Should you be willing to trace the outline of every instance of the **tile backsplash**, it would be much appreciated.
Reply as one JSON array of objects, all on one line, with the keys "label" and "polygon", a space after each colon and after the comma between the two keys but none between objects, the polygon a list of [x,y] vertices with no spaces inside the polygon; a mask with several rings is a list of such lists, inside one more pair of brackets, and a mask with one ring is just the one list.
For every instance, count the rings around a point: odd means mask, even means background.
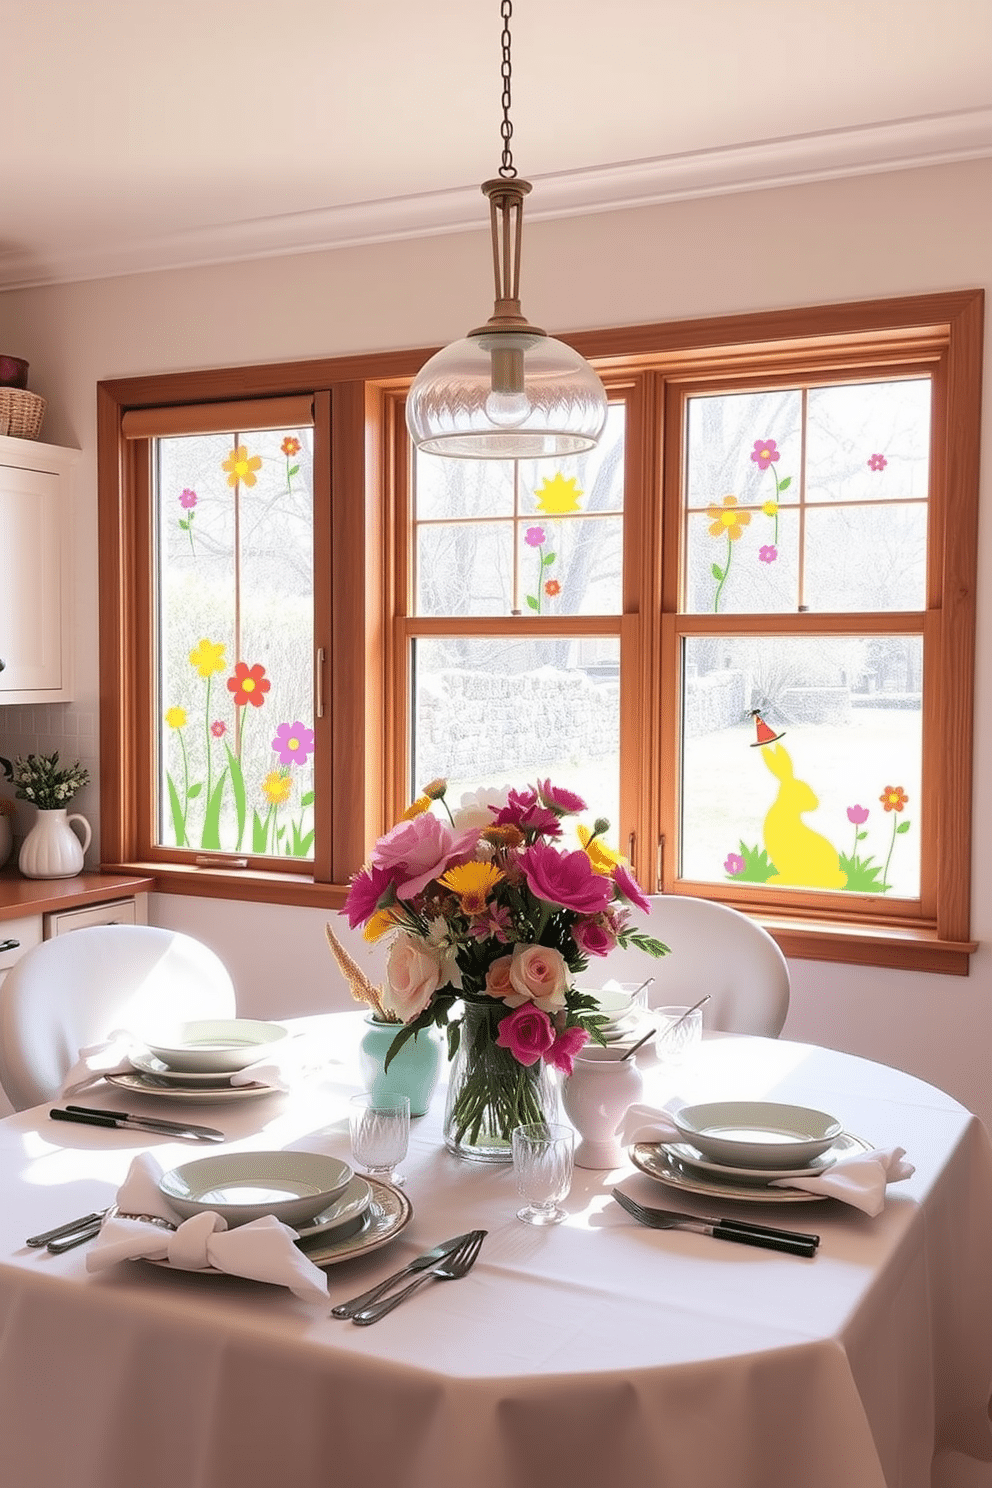
[{"label": "tile backsplash", "polygon": [[[98,711],[73,703],[43,703],[45,704],[0,705],[0,756],[11,759],[29,754],[49,754],[57,750],[61,759],[70,763],[78,759],[90,773],[91,783],[74,798],[70,809],[88,816],[95,815],[96,795],[94,784],[98,774],[99,760]],[[30,827],[33,808],[18,800],[13,829],[15,841],[21,840]],[[13,786],[0,777],[0,793],[13,799]]]}]

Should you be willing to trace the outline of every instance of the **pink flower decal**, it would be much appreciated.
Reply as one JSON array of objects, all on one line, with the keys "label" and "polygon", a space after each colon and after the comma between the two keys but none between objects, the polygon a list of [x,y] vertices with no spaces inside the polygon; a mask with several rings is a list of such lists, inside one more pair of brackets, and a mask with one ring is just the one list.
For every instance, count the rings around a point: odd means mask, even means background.
[{"label": "pink flower decal", "polygon": [[776,441],[771,439],[756,440],[750,457],[752,461],[758,464],[760,470],[764,471],[771,464],[780,460],[780,453],[777,448]]},{"label": "pink flower decal", "polygon": [[278,756],[280,764],[285,765],[295,764],[300,765],[305,764],[313,751],[314,743],[314,734],[312,730],[300,722],[279,724],[271,746]]},{"label": "pink flower decal", "polygon": [[590,859],[584,851],[561,853],[552,846],[538,842],[526,849],[520,857],[520,864],[532,893],[546,902],[559,905],[579,913],[592,915],[604,911],[611,896],[610,880],[594,872]]},{"label": "pink flower decal", "polygon": [[623,864],[617,864],[614,868],[612,875],[612,881],[622,898],[631,903],[646,913],[650,908],[649,902],[643,891],[627,867]]},{"label": "pink flower decal", "polygon": [[227,731],[227,724],[221,720],[216,720],[211,725],[211,734],[216,738],[222,738]]},{"label": "pink flower decal", "polygon": [[743,872],[745,865],[743,857],[739,854],[735,853],[730,853],[726,859],[723,866],[726,873],[731,876],[736,876]]},{"label": "pink flower decal", "polygon": [[847,808],[847,816],[849,821],[855,825],[861,825],[868,819],[869,813],[869,809],[859,805],[855,805]]},{"label": "pink flower decal", "polygon": [[189,510],[195,507],[198,499],[196,494],[193,490],[186,488],[180,493],[179,500],[181,505],[184,509]]},{"label": "pink flower decal", "polygon": [[588,1035],[584,1030],[573,1026],[557,1033],[554,1044],[545,1054],[545,1062],[560,1070],[567,1077],[573,1073],[575,1057],[588,1041]]},{"label": "pink flower decal", "polygon": [[758,558],[762,562],[768,564],[775,562],[778,556],[778,548],[774,545],[764,545],[759,548]]},{"label": "pink flower decal", "polygon": [[532,547],[539,547],[544,544],[546,537],[544,529],[540,527],[535,526],[527,529],[525,533],[525,543]]},{"label": "pink flower decal", "polygon": [[408,900],[420,893],[432,879],[440,877],[447,869],[472,857],[478,838],[477,828],[458,833],[431,813],[424,813],[408,821],[401,821],[376,843],[371,859],[373,867],[389,870],[396,879],[396,892],[399,897]]},{"label": "pink flower decal", "polygon": [[869,469],[872,471],[880,472],[886,467],[888,462],[884,455],[877,453],[873,453],[869,458],[867,462]]},{"label": "pink flower decal", "polygon": [[554,1047],[555,1032],[548,1014],[531,1003],[527,1003],[517,1008],[501,1020],[495,1043],[500,1047],[508,1049],[520,1065],[531,1066]]}]

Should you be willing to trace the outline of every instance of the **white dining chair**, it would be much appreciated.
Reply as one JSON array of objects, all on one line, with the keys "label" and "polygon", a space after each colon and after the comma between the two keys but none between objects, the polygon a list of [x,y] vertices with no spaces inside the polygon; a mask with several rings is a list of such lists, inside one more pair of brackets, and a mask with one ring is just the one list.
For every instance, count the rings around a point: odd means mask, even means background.
[{"label": "white dining chair", "polygon": [[15,1110],[22,1110],[55,1097],[81,1049],[101,1042],[117,1029],[136,1030],[152,1021],[234,1017],[236,1009],[235,989],[226,968],[214,951],[190,936],[158,927],[126,924],[89,927],[50,939],[28,951],[8,973],[0,988],[0,1084]]},{"label": "white dining chair", "polygon": [[604,961],[592,960],[582,980],[637,982],[654,977],[647,996],[650,1006],[689,1006],[708,993],[711,1000],[703,1008],[704,1028],[777,1037],[785,1024],[790,998],[790,978],[787,960],[771,935],[751,918],[715,901],[678,895],[650,895],[650,911],[645,915],[636,910],[631,913],[632,927],[669,945],[670,954],[656,960],[635,947],[614,950]]}]

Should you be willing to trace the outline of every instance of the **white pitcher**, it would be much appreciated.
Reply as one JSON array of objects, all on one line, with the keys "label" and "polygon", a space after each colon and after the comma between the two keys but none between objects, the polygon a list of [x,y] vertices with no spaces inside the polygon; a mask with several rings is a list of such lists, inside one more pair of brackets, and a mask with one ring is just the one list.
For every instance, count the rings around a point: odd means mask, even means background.
[{"label": "white pitcher", "polygon": [[[84,865],[84,855],[90,844],[92,835],[89,822],[81,814],[69,814],[66,808],[38,810],[35,823],[25,838],[20,850],[18,864],[21,873],[28,878],[41,879],[71,877],[80,873]],[[71,823],[81,823],[84,836],[81,844],[72,827]]]},{"label": "white pitcher", "polygon": [[633,1057],[624,1060],[624,1048],[599,1046],[589,1043],[575,1056],[573,1071],[563,1083],[562,1100],[566,1114],[581,1138],[574,1155],[575,1166],[589,1169],[607,1169],[619,1166],[625,1158],[617,1131],[629,1107],[640,1099],[643,1087],[642,1077]]}]

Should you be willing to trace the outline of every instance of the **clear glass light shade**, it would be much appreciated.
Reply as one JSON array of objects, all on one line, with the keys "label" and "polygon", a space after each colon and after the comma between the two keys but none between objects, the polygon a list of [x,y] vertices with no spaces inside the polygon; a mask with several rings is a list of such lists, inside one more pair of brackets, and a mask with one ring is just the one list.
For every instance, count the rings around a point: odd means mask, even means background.
[{"label": "clear glass light shade", "polygon": [[607,398],[602,383],[590,365],[569,346],[547,335],[488,330],[461,339],[444,348],[426,363],[412,385],[406,403],[407,426],[415,445],[426,453],[463,458],[502,459],[556,457],[582,452],[596,446],[607,417]]}]

